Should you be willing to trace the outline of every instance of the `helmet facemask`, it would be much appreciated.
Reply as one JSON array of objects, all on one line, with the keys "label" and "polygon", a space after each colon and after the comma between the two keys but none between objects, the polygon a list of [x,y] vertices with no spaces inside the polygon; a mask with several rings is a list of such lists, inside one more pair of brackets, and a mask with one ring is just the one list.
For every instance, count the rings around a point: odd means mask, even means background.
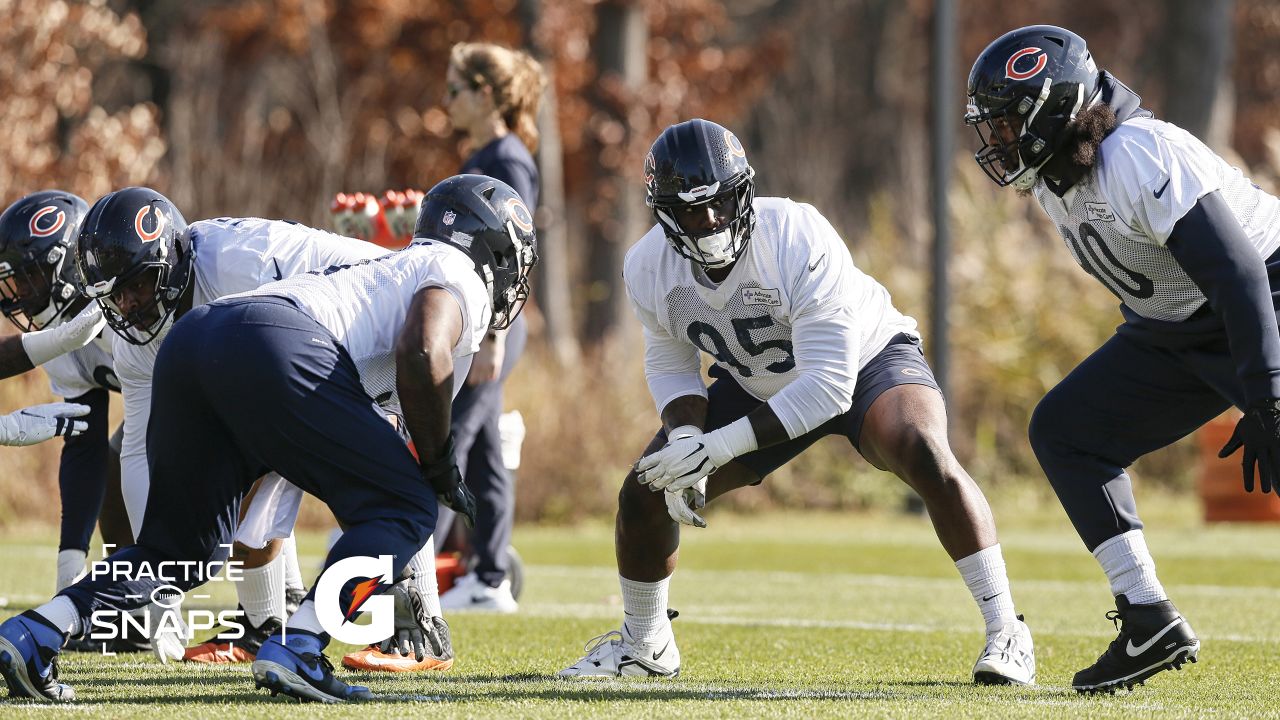
[{"label": "helmet facemask", "polygon": [[76,297],[76,288],[72,284],[61,279],[65,263],[69,262],[65,248],[55,245],[48,250],[43,258],[27,258],[15,264],[5,260],[0,260],[0,312],[23,332],[42,330],[64,314]]},{"label": "helmet facemask", "polygon": [[[1038,178],[1038,171],[1052,156],[1054,150],[1046,139],[1035,132],[1037,120],[1049,97],[1052,84],[1051,78],[1045,78],[1040,94],[1035,99],[1025,96],[1018,100],[1005,102],[993,107],[983,107],[981,100],[971,96],[965,118],[966,124],[974,127],[984,146],[975,154],[975,159],[989,177],[1002,187],[1011,185],[1018,190],[1029,190]],[[1084,104],[1084,88],[1077,85],[1077,96],[1068,116],[1072,120]]]},{"label": "helmet facemask", "polygon": [[736,261],[745,249],[755,226],[753,171],[749,173],[734,186],[720,192],[719,184],[678,194],[679,202],[662,201],[649,197],[649,203],[671,246],[680,255],[707,269],[726,267]]},{"label": "helmet facemask", "polygon": [[[177,297],[170,298],[173,292],[165,290],[171,267],[166,263],[161,262],[138,266],[126,275],[122,275],[86,288],[86,295],[97,300],[101,306],[107,323],[111,328],[132,344],[145,345],[159,336],[166,327],[177,307]],[[144,294],[148,299],[126,312],[119,299],[127,290],[135,294]]]}]

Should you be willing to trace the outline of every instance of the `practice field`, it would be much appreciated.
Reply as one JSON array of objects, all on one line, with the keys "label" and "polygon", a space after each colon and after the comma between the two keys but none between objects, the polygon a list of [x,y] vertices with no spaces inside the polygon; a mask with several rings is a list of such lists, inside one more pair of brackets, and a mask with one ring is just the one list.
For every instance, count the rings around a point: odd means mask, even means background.
[{"label": "practice field", "polygon": [[[568,682],[550,679],[551,674],[580,657],[584,641],[617,626],[621,616],[609,527],[517,528],[516,541],[529,566],[521,613],[511,617],[451,616],[459,660],[452,671],[432,676],[355,676],[340,669],[343,679],[369,685],[384,698],[377,706],[306,707],[253,690],[247,667],[160,666],[152,656],[66,655],[61,671],[80,698],[74,706],[57,709],[0,701],[0,717],[195,718],[256,717],[729,717],[1155,717],[1280,717],[1280,526],[1199,526],[1188,503],[1147,509],[1148,537],[1166,586],[1203,641],[1200,663],[1162,673],[1134,692],[1084,698],[1068,688],[1072,672],[1092,662],[1116,633],[1103,614],[1113,606],[1102,575],[1059,513],[1042,513],[1015,523],[1008,512],[998,512],[1016,601],[1035,633],[1040,685],[1032,689],[974,687],[967,676],[983,640],[980,615],[924,518],[782,514],[751,518],[711,514],[709,530],[688,530],[672,594],[683,671],[678,681]],[[7,598],[6,616],[44,599],[52,584],[54,545],[10,535],[0,545],[0,595]],[[320,535],[303,537],[303,567],[317,566]],[[328,653],[336,663],[343,649],[331,646]]]}]

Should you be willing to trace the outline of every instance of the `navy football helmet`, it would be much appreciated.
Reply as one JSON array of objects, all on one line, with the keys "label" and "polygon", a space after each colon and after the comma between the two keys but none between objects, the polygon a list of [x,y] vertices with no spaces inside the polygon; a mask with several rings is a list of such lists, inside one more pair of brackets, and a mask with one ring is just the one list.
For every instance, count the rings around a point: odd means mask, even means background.
[{"label": "navy football helmet", "polygon": [[488,176],[463,174],[451,177],[437,184],[423,197],[415,226],[414,241],[438,241],[458,248],[470,256],[479,275],[489,292],[492,304],[491,329],[505,329],[518,316],[530,294],[529,275],[538,258],[533,215],[515,190],[504,182]]},{"label": "navy football helmet", "polygon": [[88,208],[86,201],[73,194],[56,190],[47,190],[26,195],[0,214],[0,312],[24,332],[44,329],[66,314],[78,296],[79,285],[74,256],[77,237]]},{"label": "navy football helmet", "polygon": [[984,145],[974,158],[990,178],[1001,186],[1013,185],[1022,191],[1031,188],[1037,179],[1037,172],[1061,146],[1065,138],[1064,130],[1080,111],[1088,107],[1100,96],[1100,73],[1081,36],[1056,26],[1038,25],[1014,30],[995,40],[979,55],[970,72],[967,85],[968,105],[964,122],[974,127]]},{"label": "navy football helmet", "polygon": [[[130,187],[103,196],[91,207],[81,229],[76,256],[84,284],[84,294],[100,302],[108,324],[128,342],[144,346],[160,334],[173,314],[192,277],[193,250],[183,215],[164,195],[150,188]],[[136,293],[146,299],[143,303],[121,304]]]},{"label": "navy football helmet", "polygon": [[644,164],[646,200],[672,248],[681,255],[706,268],[717,268],[732,264],[744,250],[754,229],[754,171],[748,162],[742,144],[732,132],[716,123],[701,119],[693,119],[667,128],[653,144]]}]

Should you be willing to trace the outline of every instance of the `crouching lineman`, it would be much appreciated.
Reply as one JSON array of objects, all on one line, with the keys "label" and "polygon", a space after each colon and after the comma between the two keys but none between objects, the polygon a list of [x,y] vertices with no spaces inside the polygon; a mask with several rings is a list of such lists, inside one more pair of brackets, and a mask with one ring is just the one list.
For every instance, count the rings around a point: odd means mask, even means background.
[{"label": "crouching lineman", "polygon": [[[148,188],[127,188],[100,198],[86,216],[76,248],[78,264],[84,273],[85,293],[97,299],[111,329],[114,365],[122,390],[125,413],[120,435],[121,491],[134,537],[139,533],[148,497],[147,441],[155,356],[174,320],[190,310],[226,295],[248,291],[284,277],[385,254],[379,247],[288,222],[249,218],[222,218],[186,224],[181,211],[160,193]],[[305,594],[298,571],[288,582],[285,567],[296,566],[296,551],[277,538],[289,535],[301,493],[276,474],[266,476],[243,505],[247,515],[238,532],[235,558],[243,563],[243,576],[235,585],[245,623],[233,643],[221,636],[184,651],[185,637],[170,631],[153,636],[155,654],[163,661],[188,657],[194,660],[246,661],[286,617],[286,597],[299,601]]]},{"label": "crouching lineman", "polygon": [[[664,424],[620,488],[615,540],[625,616],[621,629],[600,637],[581,660],[559,673],[561,677],[677,676],[681,663],[667,611],[668,588],[676,563],[680,522],[704,526],[695,510],[727,491],[756,484],[824,435],[843,434],[874,466],[894,472],[923,498],[942,545],[952,557],[986,621],[987,642],[972,672],[975,682],[1033,684],[1036,675],[1031,634],[1015,612],[991,513],[983,495],[949,450],[943,398],[922,353],[915,322],[894,309],[886,289],[857,269],[839,235],[813,207],[779,198],[754,198],[753,170],[737,137],[716,123],[696,119],[666,128],[645,160],[646,198],[658,222],[629,252],[624,265],[625,287],[644,328],[646,378]],[[714,357],[711,387],[705,387],[700,375],[699,350]]]},{"label": "crouching lineman", "polygon": [[[78,234],[89,208],[82,198],[61,190],[43,190],[22,197],[0,214],[0,312],[21,331],[32,335],[21,341],[24,345],[38,338],[35,334],[68,329],[75,335],[92,332],[86,345],[79,337],[66,344],[70,351],[43,362],[52,392],[70,403],[88,407],[83,415],[84,433],[70,436],[62,449],[58,476],[61,505],[61,521],[55,592],[71,584],[83,573],[91,536],[101,512],[104,541],[120,547],[133,543],[116,488],[110,495],[115,502],[107,502],[109,477],[114,475],[118,485],[118,461],[109,448],[108,394],[120,389],[114,374],[110,336],[101,333],[100,309],[80,293],[76,276],[75,251]],[[88,306],[89,316],[77,321],[76,316]],[[23,363],[10,368],[21,373]]]},{"label": "crouching lineman", "polygon": [[[57,679],[55,659],[64,634],[78,632],[96,609],[133,607],[166,582],[152,578],[160,561],[222,561],[235,529],[240,498],[265,470],[275,470],[326,503],[347,530],[329,553],[325,567],[349,557],[392,555],[395,577],[433,532],[438,498],[466,516],[475,509],[456,468],[448,427],[456,364],[461,377],[488,329],[507,325],[528,298],[528,272],[536,260],[536,240],[521,220],[528,212],[517,195],[503,183],[483,176],[455,176],[434,187],[424,199],[414,243],[400,252],[300,275],[191,310],[172,327],[157,357],[148,456],[152,482],[139,543],[108,558],[113,576],[124,574],[137,580],[87,579],[73,585],[50,602],[0,624],[0,668],[13,695],[49,700],[68,700],[74,693]],[[338,681],[323,651],[329,639],[311,595],[288,621],[285,634],[274,634],[259,650],[252,670],[258,685],[302,699],[337,701],[368,698],[369,690]],[[413,456],[374,398],[398,402],[422,463]],[[437,641],[436,619],[418,615],[402,630]],[[354,579],[345,584],[335,611],[340,616],[353,602]],[[184,577],[170,583],[184,590],[199,584]]]}]

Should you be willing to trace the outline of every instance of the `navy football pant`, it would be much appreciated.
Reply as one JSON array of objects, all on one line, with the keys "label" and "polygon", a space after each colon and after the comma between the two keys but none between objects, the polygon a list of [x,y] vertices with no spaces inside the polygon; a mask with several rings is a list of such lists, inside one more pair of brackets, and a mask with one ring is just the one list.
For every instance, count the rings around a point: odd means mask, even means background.
[{"label": "navy football pant", "polygon": [[1072,523],[1090,551],[1107,539],[1143,526],[1137,515],[1131,480],[1126,470],[1137,458],[1186,436],[1233,404],[1244,406],[1243,390],[1237,378],[1234,363],[1225,346],[1211,344],[1181,349],[1158,347],[1124,335],[1115,335],[1087,358],[1043,398],[1033,414],[1029,431],[1031,445]]},{"label": "navy football pant", "polygon": [[[506,550],[511,541],[515,510],[515,476],[503,463],[498,422],[504,407],[503,390],[507,378],[523,352],[527,336],[527,325],[522,314],[515,320],[506,336],[502,371],[498,380],[477,385],[464,385],[453,401],[451,418],[459,469],[477,501],[476,523],[470,537],[471,548],[476,557],[475,571],[480,580],[492,587],[497,587],[510,572]],[[455,514],[450,509],[442,508],[438,527],[443,538]]]},{"label": "navy football pant", "polygon": [[108,417],[109,395],[106,389],[98,388],[65,401],[89,405],[90,411],[84,419],[88,425],[87,430],[78,436],[66,438],[61,454],[59,470],[59,490],[61,502],[61,521],[59,550],[75,549],[87,552],[92,534],[102,508],[107,484],[108,464],[111,460],[108,441]]},{"label": "navy football pant", "polygon": [[[323,501],[348,529],[330,552],[325,566],[354,555],[393,555],[396,576],[431,535],[436,517],[436,498],[403,441],[363,390],[354,362],[328,331],[288,301],[277,298],[237,298],[190,310],[170,331],[156,359],[148,445],[151,486],[138,544],[109,556],[114,575],[138,576],[139,565],[173,561],[221,561],[228,555],[242,497],[260,475],[272,469]],[[118,580],[91,577],[63,591],[86,617],[99,608],[132,609],[148,603],[151,592],[167,583],[185,591],[201,583],[195,578]],[[343,591],[340,602],[348,603],[353,579]]]}]

